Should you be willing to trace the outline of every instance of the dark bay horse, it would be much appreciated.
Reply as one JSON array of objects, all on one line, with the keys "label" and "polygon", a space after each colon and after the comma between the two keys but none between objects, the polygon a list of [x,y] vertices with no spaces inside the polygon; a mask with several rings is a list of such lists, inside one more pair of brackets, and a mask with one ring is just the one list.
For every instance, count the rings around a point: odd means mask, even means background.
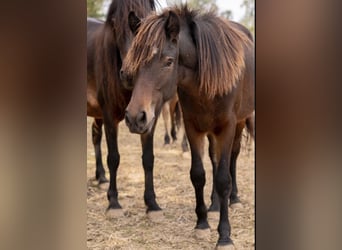
[{"label": "dark bay horse", "polygon": [[[208,230],[207,209],[204,201],[203,190],[205,183],[205,172],[202,161],[205,136],[209,138],[209,153],[213,166],[213,183],[218,196],[218,203],[220,214],[218,229],[219,237],[216,248],[223,249],[234,249],[230,236],[231,230],[228,215],[228,200],[234,191],[234,173],[236,165],[236,159],[239,153],[242,129],[247,125],[253,133],[254,89],[254,46],[250,34],[243,26],[224,20],[211,12],[207,13],[191,10],[185,5],[164,10],[160,15],[151,15],[143,19],[122,66],[122,78],[127,86],[134,87],[131,99],[126,111],[126,123],[132,132],[141,133],[150,127],[151,122],[162,107],[163,103],[170,99],[177,91],[183,112],[183,117],[191,151],[191,164],[190,177],[195,190],[197,222],[195,231],[203,233]],[[143,115],[144,123],[139,127],[134,126],[132,121]]]},{"label": "dark bay horse", "polygon": [[[129,22],[128,15],[133,10],[141,19],[153,11],[155,11],[155,5],[156,1],[150,0],[113,0],[109,8],[105,23],[88,18],[87,47],[87,115],[95,118],[92,129],[93,142],[95,146],[96,158],[96,178],[101,182],[106,182],[105,174],[101,159],[101,152],[100,145],[102,133],[102,123],[103,121],[108,149],[107,163],[109,168],[110,176],[109,188],[107,195],[109,202],[109,206],[107,212],[108,217],[122,212],[121,206],[118,201],[118,195],[116,179],[120,158],[117,141],[118,131],[118,123],[124,119],[126,108],[133,92],[123,87],[119,75],[122,62],[127,53],[133,37],[131,29],[135,28],[128,25],[138,25],[138,23]],[[148,212],[161,210],[155,199],[155,195],[153,183],[153,167],[154,163],[153,142],[153,138],[155,123],[153,122],[150,129],[141,135],[141,140],[143,151],[142,159],[145,175],[145,190],[144,197]]]}]

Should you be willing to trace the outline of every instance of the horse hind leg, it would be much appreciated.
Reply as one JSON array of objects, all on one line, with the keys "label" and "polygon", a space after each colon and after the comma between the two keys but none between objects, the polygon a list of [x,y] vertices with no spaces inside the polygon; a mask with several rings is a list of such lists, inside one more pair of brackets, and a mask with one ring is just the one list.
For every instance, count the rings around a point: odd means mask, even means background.
[{"label": "horse hind leg", "polygon": [[238,196],[238,192],[236,176],[236,167],[237,159],[239,155],[241,146],[242,132],[245,126],[245,122],[242,122],[237,124],[235,132],[234,142],[233,142],[231,158],[230,165],[230,173],[232,180],[232,191],[229,198],[230,203],[230,207],[235,208],[241,207],[241,202]]},{"label": "horse hind leg", "polygon": [[99,185],[103,184],[108,182],[108,180],[105,176],[105,171],[103,166],[102,157],[101,147],[102,133],[102,126],[103,122],[102,119],[94,119],[92,126],[92,141],[94,146],[95,152],[96,166],[95,177],[98,182]]},{"label": "horse hind leg", "polygon": [[174,102],[170,102],[170,109],[171,127],[171,136],[174,143],[177,139],[177,125],[179,122],[180,117],[179,112],[180,112],[179,109],[178,105],[179,105],[178,101]]},{"label": "horse hind leg", "polygon": [[246,119],[246,127],[249,135],[254,139],[255,139],[255,115],[254,113]]},{"label": "horse hind leg", "polygon": [[217,247],[219,248],[226,247],[224,248],[232,247],[233,243],[230,237],[231,233],[231,229],[228,214],[228,200],[232,191],[232,177],[230,173],[230,168],[232,148],[234,142],[236,126],[236,122],[234,122],[234,117],[231,117],[230,122],[226,126],[222,128],[221,132],[215,136],[217,146],[215,152],[217,152],[218,163],[217,170],[215,177],[215,187],[219,198],[220,204],[220,215],[218,227],[219,238],[217,243]]},{"label": "horse hind leg", "polygon": [[184,132],[182,141],[182,145],[181,143],[183,153],[186,152],[190,151],[189,150],[187,139],[187,137],[185,131]]},{"label": "horse hind leg", "polygon": [[169,104],[168,102],[164,104],[162,110],[162,115],[164,122],[165,131],[164,140],[164,145],[170,144],[169,127],[168,128],[169,122],[169,112],[170,114],[169,108]]},{"label": "horse hind leg", "polygon": [[209,157],[211,161],[212,167],[212,174],[213,178],[212,185],[211,200],[211,204],[208,210],[208,211],[212,211],[219,212],[220,208],[219,198],[215,187],[215,177],[217,169],[217,158],[215,152],[215,139],[212,135],[208,135],[209,145]]}]

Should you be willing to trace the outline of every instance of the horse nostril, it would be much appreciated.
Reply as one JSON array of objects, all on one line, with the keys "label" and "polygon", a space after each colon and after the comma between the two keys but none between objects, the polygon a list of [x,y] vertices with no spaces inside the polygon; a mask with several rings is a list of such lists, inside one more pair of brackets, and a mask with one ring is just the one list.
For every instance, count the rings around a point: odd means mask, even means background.
[{"label": "horse nostril", "polygon": [[146,123],[146,118],[147,120],[146,116],[146,112],[142,111],[143,112],[140,112],[137,116],[136,120],[138,125],[145,125]]},{"label": "horse nostril", "polygon": [[125,120],[126,124],[130,126],[131,125],[131,121],[128,111],[126,111],[125,114]]},{"label": "horse nostril", "polygon": [[124,72],[121,68],[120,73],[120,79],[122,80],[126,80],[124,79],[125,77]]}]

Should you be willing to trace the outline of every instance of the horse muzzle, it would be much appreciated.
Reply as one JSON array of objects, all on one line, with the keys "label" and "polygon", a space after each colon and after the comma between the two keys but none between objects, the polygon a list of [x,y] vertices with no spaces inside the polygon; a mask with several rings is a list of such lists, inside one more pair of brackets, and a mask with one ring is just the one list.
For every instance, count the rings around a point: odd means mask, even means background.
[{"label": "horse muzzle", "polygon": [[125,117],[125,122],[131,133],[143,134],[147,132],[151,131],[152,126],[154,125],[155,117],[152,117],[152,119],[148,119],[146,112],[144,111],[139,112],[138,114],[134,116],[132,115],[127,111],[126,110]]}]

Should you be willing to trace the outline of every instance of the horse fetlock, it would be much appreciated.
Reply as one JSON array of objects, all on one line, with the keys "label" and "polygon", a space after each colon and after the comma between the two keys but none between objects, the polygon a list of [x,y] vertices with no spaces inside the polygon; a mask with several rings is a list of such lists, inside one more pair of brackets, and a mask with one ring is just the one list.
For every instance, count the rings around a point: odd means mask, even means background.
[{"label": "horse fetlock", "polygon": [[219,212],[220,210],[220,205],[218,200],[214,200],[216,201],[212,201],[211,205],[209,207],[208,211],[215,212]]}]

